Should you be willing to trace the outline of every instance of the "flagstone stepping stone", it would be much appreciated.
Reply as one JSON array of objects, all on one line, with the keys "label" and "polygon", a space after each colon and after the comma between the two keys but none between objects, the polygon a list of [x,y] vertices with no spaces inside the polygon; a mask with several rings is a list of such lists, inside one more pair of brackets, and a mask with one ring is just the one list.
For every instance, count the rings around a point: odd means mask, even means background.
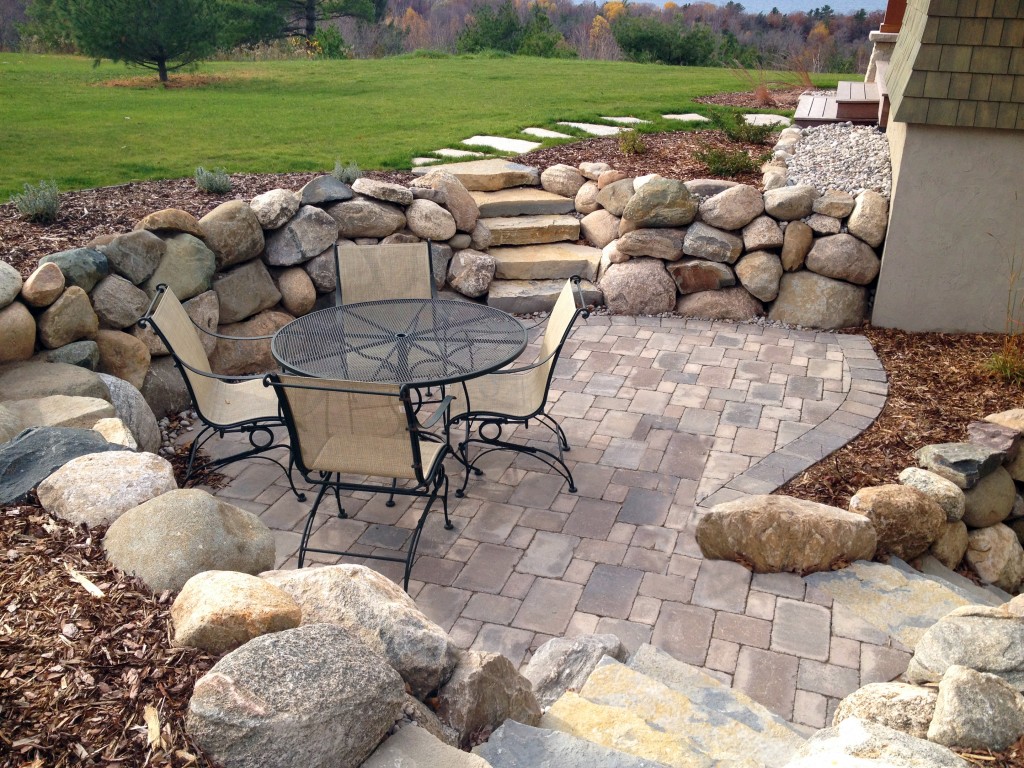
[{"label": "flagstone stepping stone", "polygon": [[511,188],[492,192],[478,191],[470,192],[479,209],[479,215],[483,218],[508,217],[532,215],[553,215],[574,213],[574,200],[542,189],[534,188]]},{"label": "flagstone stepping stone", "polygon": [[454,163],[428,168],[413,169],[413,175],[421,176],[431,172],[436,167],[442,168],[456,177],[470,191],[493,191],[522,186],[539,186],[540,180],[539,169],[498,158]]},{"label": "flagstone stepping stone", "polygon": [[467,150],[463,150],[451,148],[441,148],[443,149],[434,150],[433,154],[443,157],[459,158],[474,157],[487,157],[486,153]]},{"label": "flagstone stepping stone", "polygon": [[432,164],[441,162],[441,159],[436,157],[414,157],[411,161],[412,166],[416,167],[419,166],[424,166]]},{"label": "flagstone stepping stone", "polygon": [[580,221],[569,215],[540,216],[529,216],[501,217],[481,219],[482,223],[491,231],[491,242],[493,246],[508,245],[523,245],[578,240],[580,235]]},{"label": "flagstone stepping stone", "polygon": [[746,122],[751,125],[790,125],[790,119],[784,116],[767,114],[746,114],[742,116]]},{"label": "flagstone stepping stone", "polygon": [[489,250],[489,254],[496,262],[495,278],[509,280],[565,279],[577,275],[589,280],[596,280],[601,258],[601,250],[593,247],[564,242],[559,243],[518,247],[494,247]]},{"label": "flagstone stepping stone", "polygon": [[540,147],[541,143],[518,139],[514,139],[496,136],[477,135],[462,141],[462,143],[472,146],[484,146],[503,151],[519,153],[529,152]]},{"label": "flagstone stepping stone", "polygon": [[710,122],[709,118],[696,113],[686,113],[682,114],[667,114],[661,115],[665,119],[693,122]]},{"label": "flagstone stepping stone", "polygon": [[601,119],[622,124],[641,124],[650,123],[650,121],[629,116],[613,117],[615,116],[601,116]]},{"label": "flagstone stepping stone", "polygon": [[581,123],[575,122],[561,121],[556,124],[572,127],[589,134],[597,136],[611,136],[618,135],[623,129],[618,126],[611,126],[588,123]]},{"label": "flagstone stepping stone", "polygon": [[534,127],[529,127],[521,131],[522,133],[542,138],[551,138],[563,139],[573,138],[570,135],[547,129]]}]

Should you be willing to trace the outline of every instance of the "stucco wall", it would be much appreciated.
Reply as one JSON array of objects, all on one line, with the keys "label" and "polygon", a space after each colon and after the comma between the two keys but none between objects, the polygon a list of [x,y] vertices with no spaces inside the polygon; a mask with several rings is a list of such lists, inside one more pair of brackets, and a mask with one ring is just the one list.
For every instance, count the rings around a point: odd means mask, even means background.
[{"label": "stucco wall", "polygon": [[[1024,273],[1024,133],[1006,130],[953,128],[892,123],[888,130],[893,158],[894,188],[887,235],[872,320],[875,325],[914,331],[1005,331],[1007,327],[1007,303],[1012,286],[1011,273]],[[1016,318],[1024,320],[1024,279],[1017,279]]]}]

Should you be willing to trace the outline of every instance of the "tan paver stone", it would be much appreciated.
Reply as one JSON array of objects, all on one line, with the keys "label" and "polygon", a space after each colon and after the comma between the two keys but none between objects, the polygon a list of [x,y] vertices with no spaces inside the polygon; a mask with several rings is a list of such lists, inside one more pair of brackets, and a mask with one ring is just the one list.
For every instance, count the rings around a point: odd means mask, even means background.
[{"label": "tan paver stone", "polygon": [[532,585],[512,623],[514,627],[560,636],[564,631],[580,600],[583,588],[579,585],[542,578],[537,578]]},{"label": "tan paver stone", "polygon": [[500,653],[505,656],[517,667],[522,663],[533,641],[534,633],[532,632],[495,624],[483,624],[472,644],[471,649],[476,651]]},{"label": "tan paver stone", "polygon": [[829,660],[830,644],[831,612],[826,608],[785,598],[779,598],[776,603],[774,623],[771,633],[771,650],[824,662]]},{"label": "tan paver stone", "polygon": [[796,688],[799,660],[795,657],[755,648],[746,647],[741,649],[733,680],[733,686],[786,719],[792,719]]},{"label": "tan paver stone", "polygon": [[668,602],[664,602],[659,619],[655,626],[652,640],[653,644],[664,650],[680,661],[701,666],[705,661],[714,623],[714,612],[708,609],[692,605]]}]

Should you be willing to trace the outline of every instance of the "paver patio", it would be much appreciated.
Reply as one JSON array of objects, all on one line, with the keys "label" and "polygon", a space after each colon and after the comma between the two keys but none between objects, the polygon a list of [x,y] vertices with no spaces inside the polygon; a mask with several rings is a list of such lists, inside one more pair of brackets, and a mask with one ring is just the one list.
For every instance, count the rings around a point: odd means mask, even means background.
[{"label": "paver patio", "polygon": [[[563,352],[552,388],[552,412],[568,434],[578,494],[569,494],[563,481],[534,459],[501,452],[484,457],[485,476],[471,478],[465,499],[450,498],[455,531],[445,531],[439,513],[427,521],[409,589],[419,606],[463,647],[503,653],[518,665],[551,636],[613,632],[631,649],[648,641],[724,680],[793,722],[813,728],[824,727],[840,697],[869,682],[891,679],[904,669],[910,654],[791,574],[753,575],[736,563],[703,559],[693,535],[698,518],[711,505],[748,494],[767,493],[857,435],[875,419],[886,399],[885,374],[868,341],[861,336],[683,319],[594,316],[576,326]],[[215,494],[258,515],[276,533],[279,567],[294,567],[301,529],[311,501],[296,502],[277,466],[251,460],[224,468],[231,481]],[[414,519],[407,498],[388,509],[384,497],[364,494],[345,500],[350,519],[331,518],[329,504],[318,518],[317,542],[340,548],[384,549],[401,545]],[[448,461],[454,489],[462,481],[457,463]],[[337,562],[339,558],[310,554],[311,563]],[[390,563],[366,561],[396,578]],[[515,436],[546,438],[537,428]]]}]

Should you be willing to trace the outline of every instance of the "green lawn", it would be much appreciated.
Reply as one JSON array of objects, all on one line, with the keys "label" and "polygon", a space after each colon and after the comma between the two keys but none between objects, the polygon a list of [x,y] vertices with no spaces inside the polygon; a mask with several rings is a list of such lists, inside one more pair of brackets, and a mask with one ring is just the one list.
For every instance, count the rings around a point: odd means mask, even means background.
[{"label": "green lawn", "polygon": [[0,203],[26,183],[53,178],[61,190],[102,186],[136,180],[191,176],[196,166],[223,167],[230,173],[330,170],[337,158],[358,163],[363,169],[408,168],[412,157],[480,133],[514,136],[524,126],[554,127],[556,120],[592,120],[602,115],[628,115],[657,120],[660,127],[680,127],[659,117],[662,112],[705,111],[690,101],[695,96],[748,87],[728,70],[606,62],[511,58],[400,58],[334,61],[222,62],[204,64],[196,74],[213,78],[208,85],[193,88],[113,87],[109,81],[156,75],[106,62],[97,67],[84,58],[0,53]]}]

